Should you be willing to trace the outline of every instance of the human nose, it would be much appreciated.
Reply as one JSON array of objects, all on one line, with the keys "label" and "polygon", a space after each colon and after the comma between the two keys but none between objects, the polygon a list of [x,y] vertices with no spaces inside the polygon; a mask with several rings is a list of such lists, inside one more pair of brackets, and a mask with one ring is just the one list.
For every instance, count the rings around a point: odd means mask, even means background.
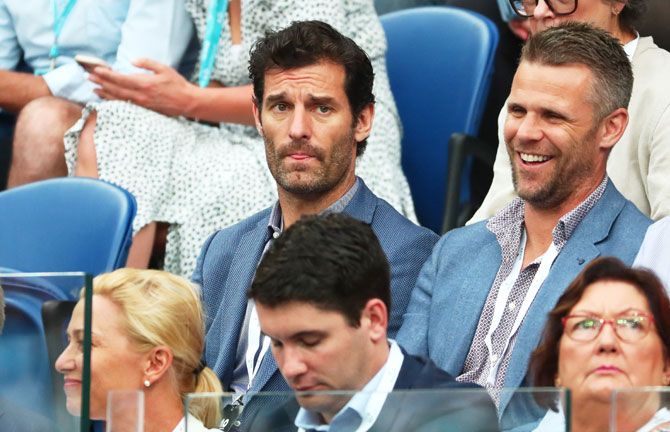
[{"label": "human nose", "polygon": [[537,4],[533,12],[533,18],[537,19],[548,18],[554,18],[553,12],[549,6],[546,0],[538,0]]},{"label": "human nose", "polygon": [[311,139],[311,122],[308,114],[304,107],[299,106],[294,109],[293,115],[290,126],[289,133],[290,138],[295,141],[303,141]]},{"label": "human nose", "polygon": [[[527,114],[522,118],[513,120],[512,127],[513,136],[520,142],[532,142],[541,140],[543,133],[541,128],[535,116],[531,114]],[[514,125],[516,125],[516,131],[514,131]]]},{"label": "human nose", "polygon": [[282,365],[281,370],[283,375],[288,379],[294,378],[303,374],[307,371],[307,367],[302,357],[296,349],[284,349],[282,356]]},{"label": "human nose", "polygon": [[604,321],[601,326],[599,333],[596,340],[597,342],[597,348],[598,352],[604,353],[617,352],[618,337],[612,321]]},{"label": "human nose", "polygon": [[71,349],[72,345],[70,343],[66,348],[60,355],[57,359],[55,363],[55,367],[58,372],[62,374],[65,374],[76,369],[76,358]]}]

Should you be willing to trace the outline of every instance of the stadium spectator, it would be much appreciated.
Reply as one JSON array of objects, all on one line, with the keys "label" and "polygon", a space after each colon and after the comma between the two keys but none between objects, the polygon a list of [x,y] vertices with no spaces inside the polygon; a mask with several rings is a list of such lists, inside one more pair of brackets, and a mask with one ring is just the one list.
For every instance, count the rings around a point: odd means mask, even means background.
[{"label": "stadium spectator", "polygon": [[624,132],[628,118],[627,106],[633,79],[630,63],[618,41],[605,32],[582,23],[567,23],[535,35],[525,44],[508,103],[508,113],[504,133],[519,197],[489,220],[449,232],[439,241],[420,274],[397,341],[412,354],[427,355],[458,380],[487,386],[498,405],[503,429],[518,423],[527,411],[510,403],[511,393],[499,394],[499,388],[522,386],[530,352],[537,346],[546,316],[562,292],[587,262],[600,255],[614,255],[631,264],[651,221],[620,194],[605,172],[608,153]]},{"label": "stadium spectator", "polygon": [[649,227],[646,233],[640,249],[635,259],[633,266],[646,268],[652,270],[660,279],[666,288],[670,290],[670,217],[666,217]]},{"label": "stadium spectator", "polygon": [[[343,212],[371,225],[390,263],[393,302],[389,322],[389,332],[392,337],[398,330],[418,273],[438,238],[432,231],[415,225],[370,191],[364,182],[355,175],[357,157],[371,129],[375,107],[372,91],[374,73],[370,60],[361,48],[327,24],[319,21],[296,22],[284,30],[269,33],[257,43],[251,56],[250,69],[254,87],[254,113],[258,130],[264,138],[268,165],[276,183],[279,199],[274,205],[228,228],[215,233],[204,244],[193,279],[202,286],[208,324],[205,358],[220,378],[224,388],[240,394],[250,391],[284,391],[289,389],[271,355],[265,355],[270,339],[261,337],[254,303],[245,297],[262,254],[278,236],[303,215],[327,212]],[[256,400],[252,397],[246,404],[243,414],[248,412]],[[256,359],[253,367],[247,364],[246,358]]]},{"label": "stadium spectator", "polygon": [[[213,399],[195,399],[190,402],[188,418],[184,418],[184,401],[187,393],[220,392],[221,386],[215,374],[200,361],[204,343],[204,324],[199,288],[182,278],[165,272],[153,270],[120,269],[97,277],[93,281],[90,371],[90,419],[106,419],[108,391],[113,390],[144,390],[144,431],[183,431],[187,421],[189,431],[205,431],[218,426],[220,417],[219,404]],[[69,344],[56,362],[56,369],[65,376],[65,390],[68,411],[77,416],[81,409],[83,361],[84,301],[80,300],[75,307],[67,331]]]},{"label": "stadium spectator", "polygon": [[75,55],[80,54],[97,57],[107,63],[119,73],[136,73],[141,63],[132,63],[137,58],[148,57],[177,67],[190,41],[193,29],[182,0],[138,0],[116,1],[86,0],[3,0],[0,4],[0,109],[20,113],[16,127],[8,186],[13,187],[29,182],[67,174],[63,151],[63,134],[81,116],[82,104],[100,99],[94,92],[95,85],[87,80],[85,69],[74,61]]},{"label": "stadium spectator", "polygon": [[315,430],[326,424],[333,430],[364,431],[370,430],[399,431],[433,430],[438,431],[498,431],[495,407],[485,392],[436,393],[389,393],[396,390],[439,389],[482,389],[475,385],[456,382],[452,376],[441,370],[429,359],[409,355],[395,341],[387,339],[388,312],[391,308],[390,269],[383,250],[370,226],[345,214],[328,214],[324,216],[304,216],[275,241],[258,266],[248,296],[256,304],[261,331],[271,339],[271,351],[280,371],[292,389],[299,392],[322,391],[361,391],[357,395],[298,394],[273,412],[260,414],[262,425],[252,422],[249,430]]},{"label": "stadium spectator", "polygon": [[[129,266],[147,267],[156,234],[157,222],[169,223],[164,269],[183,275],[191,275],[202,243],[215,231],[231,225],[271,204],[277,199],[274,183],[266,167],[262,139],[253,127],[252,92],[247,70],[249,50],[254,42],[268,30],[284,28],[294,21],[316,18],[327,22],[361,44],[373,62],[375,70],[376,117],[366,154],[361,160],[359,173],[376,193],[388,201],[403,214],[414,217],[409,188],[400,166],[400,139],[398,115],[390,90],[385,63],[386,41],[370,0],[305,2],[297,0],[230,0],[228,14],[207,9],[210,2],[187,0],[186,5],[194,20],[200,39],[204,38],[198,86],[183,79],[173,70],[155,62],[144,65],[155,71],[155,75],[127,76],[99,69],[90,78],[101,86],[100,95],[117,101],[87,106],[83,118],[66,136],[66,158],[71,173],[102,178],[125,188],[137,197],[138,209],[134,224],[135,238],[128,260]],[[212,16],[221,16],[220,38],[208,36],[217,22]],[[219,123],[217,128],[203,123]],[[211,73],[211,87],[206,87]]]},{"label": "stadium spectator", "polygon": [[[549,314],[542,344],[532,353],[529,371],[534,386],[550,387],[554,386],[570,388],[571,404],[571,428],[566,428],[562,406],[544,402],[545,408],[550,408],[536,430],[543,431],[573,430],[578,431],[610,431],[610,416],[613,390],[631,387],[668,386],[670,381],[670,301],[660,281],[650,271],[631,269],[614,257],[593,260],[570,285]],[[639,431],[652,431],[661,424],[670,425],[670,410],[661,407],[658,395],[652,392],[645,396],[636,395],[635,403],[628,405],[623,398],[616,412],[616,430]]]},{"label": "stadium spectator", "polygon": [[[622,44],[632,65],[635,78],[629,107],[630,119],[627,129],[619,143],[613,150],[608,161],[608,170],[612,181],[626,198],[630,199],[642,212],[655,220],[670,215],[670,183],[667,176],[670,171],[670,86],[667,79],[667,72],[670,68],[670,53],[656,46],[651,37],[639,37],[634,26],[644,11],[647,0],[590,0],[550,1],[544,0],[530,1],[514,0],[518,14],[533,15],[526,19],[532,33],[569,20],[588,22],[609,32]],[[494,180],[485,200],[470,222],[480,221],[491,216],[515,198],[515,193],[510,172],[510,163],[505,149],[503,133],[507,108],[502,108],[498,124],[499,142],[494,171]]]}]

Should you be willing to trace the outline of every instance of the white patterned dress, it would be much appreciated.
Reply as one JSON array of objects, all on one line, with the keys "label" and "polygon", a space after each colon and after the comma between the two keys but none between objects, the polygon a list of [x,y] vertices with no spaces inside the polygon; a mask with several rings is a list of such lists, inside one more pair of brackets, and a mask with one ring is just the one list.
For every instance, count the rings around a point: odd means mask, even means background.
[{"label": "white patterned dress", "polygon": [[[167,241],[164,269],[190,278],[202,245],[208,236],[269,206],[276,200],[276,185],[267,167],[263,142],[254,127],[224,123],[214,127],[179,118],[168,117],[126,102],[111,101],[86,106],[81,120],[65,135],[65,152],[70,174],[74,171],[79,134],[86,118],[93,109],[97,110],[97,124],[94,137],[100,178],[126,188],[137,198],[138,210],[134,225],[134,232],[153,221],[161,221],[170,223]],[[376,194],[385,199],[399,211],[415,221],[415,216],[408,185],[400,165],[400,124],[388,81],[385,62],[386,41],[371,0],[242,0],[241,26],[242,42],[240,46],[232,46],[228,22],[224,23],[211,79],[229,87],[250,84],[247,68],[250,47],[267,29],[278,30],[297,20],[318,19],[329,23],[359,44],[371,58],[375,73],[374,91],[376,99],[374,123],[365,154],[357,160],[356,172]],[[187,8],[193,19],[201,41],[205,31],[209,0],[185,0]]]}]

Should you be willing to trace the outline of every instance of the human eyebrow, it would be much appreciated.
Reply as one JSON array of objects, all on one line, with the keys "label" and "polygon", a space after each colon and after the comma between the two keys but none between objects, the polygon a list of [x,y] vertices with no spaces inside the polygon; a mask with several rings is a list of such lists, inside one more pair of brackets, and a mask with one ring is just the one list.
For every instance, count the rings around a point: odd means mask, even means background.
[{"label": "human eyebrow", "polygon": [[329,96],[320,96],[310,95],[310,96],[309,100],[312,105],[316,105],[321,106],[321,105],[332,106],[336,105],[336,103],[335,99]]},{"label": "human eyebrow", "polygon": [[285,91],[280,93],[271,94],[267,96],[266,96],[265,100],[264,105],[271,106],[278,102],[282,102],[286,99],[286,95]]}]

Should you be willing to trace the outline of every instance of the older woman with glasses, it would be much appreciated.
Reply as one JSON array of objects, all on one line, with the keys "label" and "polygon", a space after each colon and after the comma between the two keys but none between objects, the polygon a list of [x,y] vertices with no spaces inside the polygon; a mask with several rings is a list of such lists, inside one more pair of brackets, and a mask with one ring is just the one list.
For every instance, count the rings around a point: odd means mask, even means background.
[{"label": "older woman with glasses", "polygon": [[[609,431],[612,390],[618,388],[653,386],[667,386],[670,382],[670,301],[661,283],[650,271],[629,268],[616,258],[600,258],[591,262],[571,284],[550,313],[545,329],[543,343],[532,353],[528,376],[535,386],[552,387],[565,387],[571,390],[572,401],[571,431]],[[649,431],[670,421],[670,411],[662,407],[657,394],[637,400],[634,409],[617,411],[617,430],[636,431]],[[560,406],[538,398],[538,402],[546,408],[551,408],[536,430],[543,431],[566,430]]]},{"label": "older woman with glasses", "polygon": [[[643,16],[646,9],[647,0],[497,0],[506,2],[507,12],[516,14],[518,18],[525,21],[531,33],[535,33],[569,20],[588,22],[609,32],[620,41],[632,63],[635,80],[629,106],[629,121],[626,131],[609,156],[607,169],[611,179],[624,196],[633,202],[641,211],[655,220],[670,215],[670,184],[667,180],[667,174],[670,170],[670,80],[666,79],[670,67],[670,53],[656,46],[651,37],[642,37],[635,31],[635,24]],[[515,195],[509,159],[502,133],[508,109],[502,108],[498,122],[499,145],[494,168],[494,178],[490,189],[482,205],[471,221],[489,218],[513,199]]]}]

